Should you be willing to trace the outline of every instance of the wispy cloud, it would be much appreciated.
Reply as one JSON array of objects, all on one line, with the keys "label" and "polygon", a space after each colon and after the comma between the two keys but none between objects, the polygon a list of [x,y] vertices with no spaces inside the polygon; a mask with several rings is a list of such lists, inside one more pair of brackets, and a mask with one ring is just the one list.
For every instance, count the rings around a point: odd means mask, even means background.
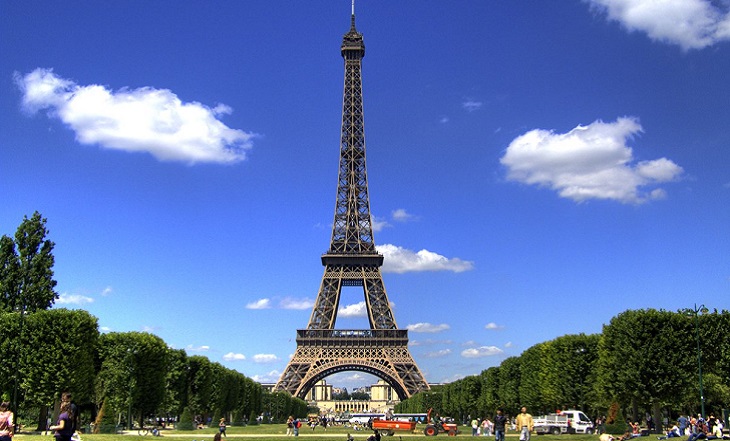
[{"label": "wispy cloud", "polygon": [[375,217],[377,216],[372,216],[371,221],[372,225],[371,226],[374,232],[378,232],[383,230],[384,228],[392,226],[388,223],[387,219],[381,218]]},{"label": "wispy cloud", "polygon": [[113,290],[111,286],[107,286],[106,289],[105,287],[101,293],[101,296],[107,296],[113,293]]},{"label": "wispy cloud", "polygon": [[469,112],[472,112],[477,110],[481,108],[483,104],[482,102],[477,101],[469,99],[463,102],[462,103],[462,107]]},{"label": "wispy cloud", "polygon": [[302,310],[311,309],[314,305],[314,301],[310,299],[295,299],[287,297],[287,298],[282,299],[279,305],[283,309],[298,310]]},{"label": "wispy cloud", "polygon": [[452,353],[451,349],[443,349],[438,351],[428,352],[422,355],[426,358],[439,358],[444,357]]},{"label": "wispy cloud", "polygon": [[530,131],[512,141],[500,161],[507,169],[507,178],[514,181],[552,188],[561,196],[579,202],[591,199],[602,199],[613,200],[623,203],[637,204],[664,197],[664,190],[659,188],[642,191],[645,187],[676,180],[682,175],[683,169],[672,161],[665,158],[634,163],[632,150],[626,141],[643,130],[635,118],[623,117],[611,123],[596,121],[586,126],[578,126],[567,133],[557,134],[552,131],[538,129]]},{"label": "wispy cloud", "polygon": [[495,324],[497,323],[491,322],[485,325],[485,329],[490,330],[500,330],[504,328],[504,326],[500,325]]},{"label": "wispy cloud", "polygon": [[100,85],[83,86],[54,74],[52,69],[39,68],[23,76],[16,73],[15,80],[23,94],[22,103],[25,110],[31,113],[46,110],[49,117],[58,118],[75,132],[77,141],[82,144],[97,145],[103,148],[132,152],[146,152],[163,161],[178,161],[190,164],[199,163],[232,163],[246,159],[245,151],[252,147],[252,141],[257,135],[228,127],[218,119],[224,114],[231,113],[231,108],[225,105],[217,105],[212,108],[197,102],[183,102],[170,90],[145,87],[134,89],[125,88],[114,91]]},{"label": "wispy cloud", "polygon": [[250,378],[259,383],[273,383],[277,382],[281,374],[278,370],[272,370],[265,374],[261,375],[254,375]]},{"label": "wispy cloud", "polygon": [[273,354],[257,354],[252,357],[252,360],[256,363],[272,363],[277,361],[280,359]]},{"label": "wispy cloud", "polygon": [[412,324],[407,325],[407,329],[412,332],[419,333],[435,333],[444,331],[450,329],[450,326],[447,324],[439,324],[437,325],[429,323],[418,323]]},{"label": "wispy cloud", "polygon": [[89,304],[94,302],[94,299],[90,297],[78,294],[61,293],[58,299],[54,302],[58,304],[69,305],[84,305]]},{"label": "wispy cloud", "polygon": [[409,339],[409,346],[428,346],[446,344],[452,344],[454,341],[447,339],[440,340],[436,339],[431,339],[417,340]]},{"label": "wispy cloud", "polygon": [[461,352],[461,356],[465,358],[479,358],[499,355],[504,353],[503,350],[495,346],[480,346],[482,347],[470,348],[466,349]]},{"label": "wispy cloud", "polygon": [[395,210],[391,213],[391,215],[393,220],[399,222],[405,222],[410,221],[415,219],[415,216],[407,212],[406,209],[400,208]]},{"label": "wispy cloud", "polygon": [[210,350],[210,347],[206,345],[196,346],[198,347],[191,345],[186,346],[185,350],[188,352],[206,352]]},{"label": "wispy cloud", "polygon": [[221,357],[226,361],[241,361],[246,360],[246,358],[244,354],[230,352]]},{"label": "wispy cloud", "polygon": [[646,34],[653,40],[678,45],[684,50],[705,48],[720,42],[730,40],[730,15],[727,11],[727,2],[715,2],[707,0],[654,1],[638,0],[588,0],[592,7],[604,14],[611,20],[617,21],[629,31],[638,31]]},{"label": "wispy cloud", "polygon": [[251,302],[246,305],[246,309],[251,309],[256,310],[263,309],[267,309],[271,308],[271,303],[270,299],[266,298],[262,298],[257,300],[253,302]]},{"label": "wispy cloud", "polygon": [[429,271],[451,271],[457,273],[473,269],[473,262],[462,260],[458,258],[448,258],[424,249],[416,252],[395,245],[385,244],[376,247],[379,252],[384,255],[384,263],[382,268],[382,272],[399,273]]}]

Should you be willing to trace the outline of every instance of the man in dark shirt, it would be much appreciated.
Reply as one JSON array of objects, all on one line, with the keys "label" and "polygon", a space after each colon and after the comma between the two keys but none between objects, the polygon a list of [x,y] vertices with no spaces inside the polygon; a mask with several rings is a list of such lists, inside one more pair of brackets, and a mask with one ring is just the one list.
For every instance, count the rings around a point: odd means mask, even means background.
[{"label": "man in dark shirt", "polygon": [[504,441],[507,419],[507,417],[503,414],[503,410],[501,408],[497,408],[497,413],[494,419],[495,441]]}]

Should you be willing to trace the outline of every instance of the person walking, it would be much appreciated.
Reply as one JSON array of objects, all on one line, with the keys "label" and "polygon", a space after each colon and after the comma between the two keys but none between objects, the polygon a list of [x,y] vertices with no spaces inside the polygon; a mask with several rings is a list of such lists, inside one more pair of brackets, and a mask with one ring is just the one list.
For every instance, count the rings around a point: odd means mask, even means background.
[{"label": "person walking", "polygon": [[223,437],[227,437],[226,432],[227,427],[226,425],[225,418],[220,418],[219,425],[219,432]]},{"label": "person walking", "polygon": [[5,401],[5,402],[0,403],[0,441],[11,441],[14,433],[14,429],[13,412],[9,410],[9,402]]},{"label": "person walking", "polygon": [[530,435],[534,427],[534,422],[532,417],[527,411],[526,407],[522,406],[520,414],[516,418],[516,426],[517,430],[520,430],[520,441],[530,441]]},{"label": "person walking", "polygon": [[58,441],[71,441],[74,431],[74,424],[73,426],[74,417],[70,401],[65,401],[61,403],[60,412],[56,425],[49,427],[49,430],[54,431],[54,438]]},{"label": "person walking", "polygon": [[503,409],[499,408],[498,407],[496,415],[494,418],[494,425],[495,441],[504,441],[505,431],[506,430],[507,418],[503,413]]}]

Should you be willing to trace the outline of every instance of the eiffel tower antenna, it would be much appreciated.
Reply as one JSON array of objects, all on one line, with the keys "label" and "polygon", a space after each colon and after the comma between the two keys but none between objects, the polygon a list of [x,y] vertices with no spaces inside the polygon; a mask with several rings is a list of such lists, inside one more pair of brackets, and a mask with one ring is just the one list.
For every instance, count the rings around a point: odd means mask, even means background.
[{"label": "eiffel tower antenna", "polygon": [[[380,272],[384,257],[376,251],[373,235],[367,180],[362,91],[361,66],[365,51],[363,36],[356,30],[353,0],[350,30],[342,37],[341,54],[345,62],[345,71],[338,182],[332,236],[329,249],[321,258],[325,270],[317,297],[306,329],[297,330],[297,349],[274,389],[285,390],[301,398],[320,380],[336,372],[355,370],[369,373],[386,381],[402,400],[420,391],[428,390],[429,386],[409,352],[407,330],[398,330]],[[370,329],[362,330],[342,330],[334,328],[342,286],[363,286]]]}]

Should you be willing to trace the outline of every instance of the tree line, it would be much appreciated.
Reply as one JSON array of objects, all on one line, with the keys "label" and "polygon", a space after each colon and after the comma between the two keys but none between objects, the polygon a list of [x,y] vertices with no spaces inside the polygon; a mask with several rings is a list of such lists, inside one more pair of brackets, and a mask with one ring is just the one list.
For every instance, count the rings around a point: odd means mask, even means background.
[{"label": "tree line", "polygon": [[147,418],[173,418],[192,429],[192,416],[201,416],[204,420],[222,417],[233,423],[255,420],[264,413],[269,420],[284,421],[288,415],[306,416],[307,403],[286,393],[269,393],[258,383],[238,372],[227,368],[202,356],[188,356],[184,350],[170,348],[162,339],[152,334],[139,332],[100,333],[97,319],[84,310],[50,309],[58,298],[53,277],[53,249],[55,244],[47,238],[46,220],[37,211],[31,218],[25,217],[12,238],[4,234],[0,240],[0,361],[0,395],[3,401],[11,401],[13,408],[25,425],[37,420],[38,430],[45,428],[48,412],[56,407],[63,391],[71,391],[86,423],[95,422],[97,426],[122,424],[135,420],[141,427]]},{"label": "tree line", "polygon": [[492,418],[497,408],[503,408],[507,414],[515,415],[524,404],[534,415],[553,412],[559,409],[580,409],[591,417],[605,416],[617,433],[625,428],[625,416],[641,423],[647,413],[651,416],[654,423],[660,425],[666,417],[670,422],[681,414],[698,414],[701,410],[698,350],[700,355],[703,390],[707,414],[722,415],[722,410],[730,405],[730,347],[727,342],[730,331],[730,313],[725,310],[708,312],[690,309],[675,312],[647,309],[643,310],[628,310],[611,319],[603,328],[601,334],[587,335],[568,335],[534,345],[518,356],[506,358],[499,366],[487,368],[480,373],[415,395],[395,406],[398,412],[422,412],[430,407],[442,414],[465,420],[468,416]]}]

